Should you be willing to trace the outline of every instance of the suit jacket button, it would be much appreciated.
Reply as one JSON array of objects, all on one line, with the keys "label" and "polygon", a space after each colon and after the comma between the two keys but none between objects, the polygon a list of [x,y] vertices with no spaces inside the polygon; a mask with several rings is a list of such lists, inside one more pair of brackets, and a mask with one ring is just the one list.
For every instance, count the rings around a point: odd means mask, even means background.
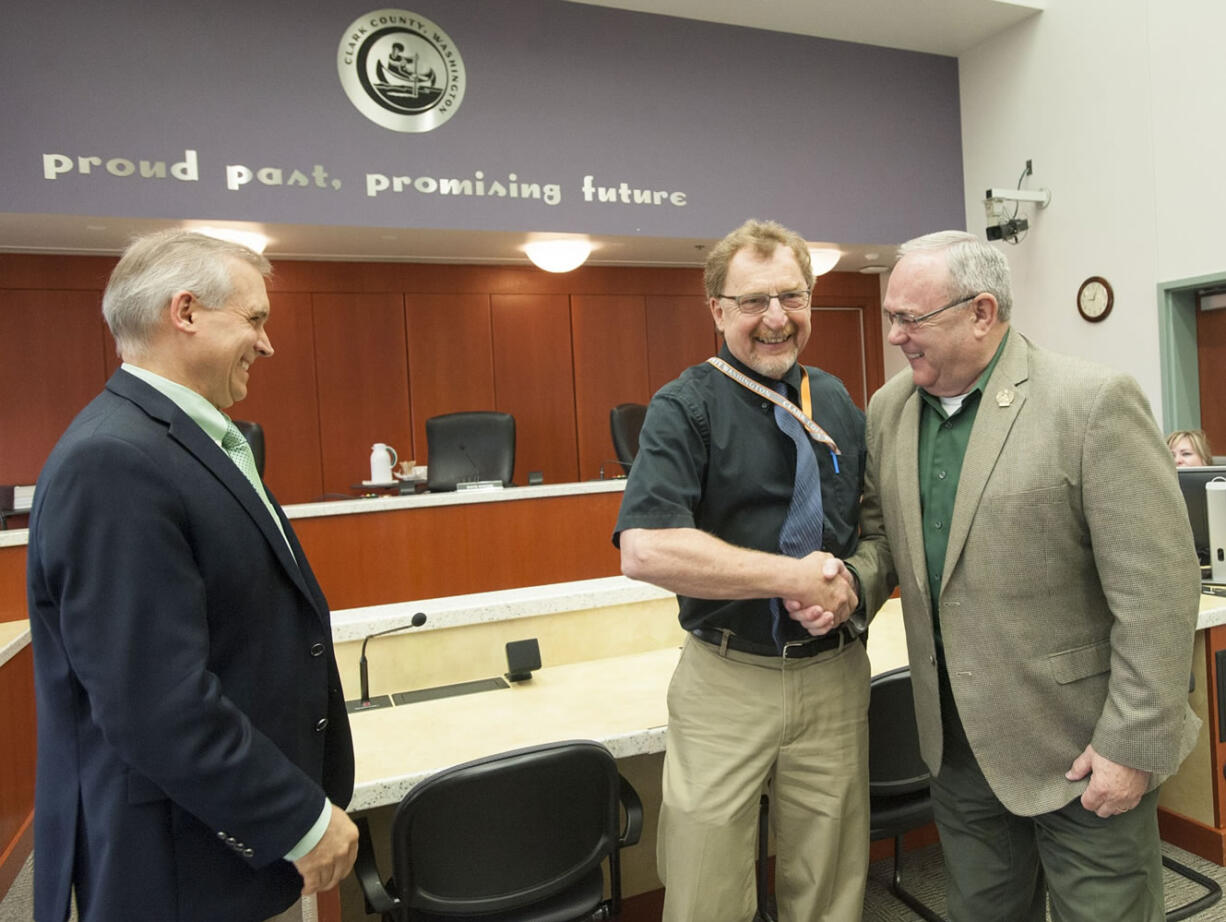
[{"label": "suit jacket button", "polygon": [[315,731],[320,732],[324,731],[327,727],[329,723],[329,719],[325,717],[320,719],[315,726]]},{"label": "suit jacket button", "polygon": [[313,657],[317,657],[322,656],[325,651],[325,646],[321,643],[315,643],[310,649],[310,655]]},{"label": "suit jacket button", "polygon": [[253,857],[254,853],[253,849],[247,847],[242,852],[243,856],[249,859]]},{"label": "suit jacket button", "polygon": [[219,831],[217,834],[217,837],[224,842],[227,838],[227,834],[223,831]]}]

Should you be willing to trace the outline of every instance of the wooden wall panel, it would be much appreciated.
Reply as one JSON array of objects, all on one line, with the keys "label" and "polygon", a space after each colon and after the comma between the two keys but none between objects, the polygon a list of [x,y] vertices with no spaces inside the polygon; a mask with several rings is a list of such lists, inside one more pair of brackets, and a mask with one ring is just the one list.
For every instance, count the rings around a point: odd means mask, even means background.
[{"label": "wooden wall panel", "polygon": [[610,539],[623,493],[616,492],[467,504],[294,520],[293,526],[333,610],[618,575],[621,560]]},{"label": "wooden wall panel", "polygon": [[344,493],[369,477],[371,445],[381,441],[396,448],[412,444],[403,304],[402,296],[394,294],[313,295],[316,370],[318,391],[324,493]]},{"label": "wooden wall panel", "polygon": [[0,367],[0,427],[0,484],[34,484],[48,454],[73,417],[99,392],[107,379],[103,357],[103,322],[99,311],[100,294],[92,291],[26,291],[0,290],[0,342],[5,345]]},{"label": "wooden wall panel", "polygon": [[[622,398],[600,392],[618,374],[646,363],[647,386],[642,401],[685,368],[717,351],[720,345],[702,295],[702,270],[588,266],[560,276],[531,267],[279,261],[269,284],[274,310],[271,327],[276,361],[257,363],[250,397],[233,411],[240,417],[259,417],[269,435],[269,485],[283,503],[307,502],[328,493],[345,493],[368,474],[369,444],[389,441],[404,458],[426,462],[424,419],[453,409],[491,407],[516,414],[518,427],[517,476],[522,483],[530,470],[542,470],[549,483],[580,479],[580,439],[583,432],[584,476],[596,476],[608,442],[605,404]],[[6,432],[36,433],[34,438],[0,439],[0,483],[32,481],[59,432],[120,363],[99,316],[100,291],[116,260],[110,257],[23,256],[0,254],[0,303],[23,305],[0,319],[0,336],[23,345],[0,369],[0,424]],[[569,298],[641,298],[645,319],[645,354],[606,361],[606,349],[574,368]],[[834,272],[818,280],[817,295],[830,305],[879,310],[876,278]],[[56,420],[7,379],[21,376],[47,386],[52,399],[72,408]],[[101,330],[82,361],[64,359],[62,329]],[[38,311],[27,306],[44,299],[72,306],[49,334]],[[874,336],[865,356],[869,393],[881,383],[882,357]],[[296,321],[315,310],[316,299],[330,315],[313,318],[309,331]],[[26,470],[14,468],[6,453],[22,452]],[[614,324],[607,329],[625,345],[628,332]],[[19,370],[36,355],[44,355],[31,374]],[[591,344],[596,337],[579,328],[575,342]],[[587,366],[604,369],[604,376],[584,377]],[[585,399],[600,411],[576,408]],[[77,379],[88,368],[88,387]]]},{"label": "wooden wall panel", "polygon": [[5,740],[0,752],[0,853],[4,853],[26,832],[33,810],[34,800],[36,749],[36,727],[32,648],[27,645],[0,668],[0,739]]},{"label": "wooden wall panel", "polygon": [[401,452],[403,457],[426,465],[428,452],[425,431],[425,420],[437,415],[461,411],[492,410],[495,406],[493,349],[489,297],[483,293],[450,295],[406,294],[404,300],[408,348],[409,392],[412,407],[413,441]]},{"label": "wooden wall panel", "polygon": [[854,403],[863,410],[867,405],[868,384],[865,357],[867,346],[864,312],[853,307],[820,307],[811,311],[811,336],[801,355],[802,363],[821,368],[842,380]]},{"label": "wooden wall panel", "polygon": [[678,376],[685,368],[699,363],[718,352],[721,342],[704,297],[697,294],[680,296],[650,296],[646,298],[648,374],[648,392],[651,396],[664,384]]},{"label": "wooden wall panel", "polygon": [[[118,257],[101,257],[69,255],[11,254],[0,254],[0,289],[59,290],[79,290],[102,292],[111,272],[118,261]],[[100,298],[97,304],[100,309]]]},{"label": "wooden wall panel", "polygon": [[265,432],[265,482],[281,503],[295,503],[313,500],[325,493],[322,469],[322,455],[312,302],[308,294],[270,294],[271,311],[267,328],[274,355],[257,359],[251,369],[248,397],[224,411],[232,417],[260,422]]},{"label": "wooden wall panel", "polygon": [[615,405],[627,402],[646,403],[650,395],[648,384],[646,320],[644,298],[636,295],[576,295],[571,297],[571,319],[575,375],[575,413],[578,443],[579,480],[622,474],[622,467],[614,462],[616,456],[611,439],[609,413]]},{"label": "wooden wall panel", "polygon": [[22,621],[28,619],[26,592],[26,575],[27,547],[24,545],[0,547],[0,622]]},{"label": "wooden wall panel", "polygon": [[1223,371],[1226,367],[1226,310],[1221,309],[1209,311],[1197,310],[1197,325],[1199,392],[1201,412],[1201,424],[1209,439],[1211,451],[1218,455],[1226,455],[1226,399],[1222,382]]},{"label": "wooden wall panel", "polygon": [[542,471],[546,483],[571,482],[578,480],[578,463],[573,364],[570,331],[569,299],[564,295],[495,295],[491,297],[496,403],[495,409],[515,415],[517,436],[516,483],[526,483],[530,471]]}]

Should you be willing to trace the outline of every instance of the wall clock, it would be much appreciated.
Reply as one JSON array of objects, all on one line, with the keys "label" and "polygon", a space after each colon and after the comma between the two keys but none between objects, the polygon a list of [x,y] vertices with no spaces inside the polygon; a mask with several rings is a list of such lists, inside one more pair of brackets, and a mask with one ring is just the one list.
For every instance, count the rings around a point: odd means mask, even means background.
[{"label": "wall clock", "polygon": [[1087,322],[1102,322],[1110,313],[1113,306],[1113,291],[1109,282],[1104,278],[1097,276],[1093,276],[1086,279],[1081,285],[1077,293],[1076,302],[1079,313]]}]

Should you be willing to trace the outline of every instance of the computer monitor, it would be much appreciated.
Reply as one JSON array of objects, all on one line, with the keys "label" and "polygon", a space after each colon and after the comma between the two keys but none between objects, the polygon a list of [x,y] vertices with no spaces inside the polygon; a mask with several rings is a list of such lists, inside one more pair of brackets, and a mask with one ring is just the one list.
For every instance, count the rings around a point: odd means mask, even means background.
[{"label": "computer monitor", "polygon": [[1184,467],[1177,469],[1180,487],[1187,507],[1197,553],[1202,565],[1209,562],[1210,537],[1208,528],[1207,501],[1205,484],[1217,478],[1226,479],[1226,465],[1222,466]]}]

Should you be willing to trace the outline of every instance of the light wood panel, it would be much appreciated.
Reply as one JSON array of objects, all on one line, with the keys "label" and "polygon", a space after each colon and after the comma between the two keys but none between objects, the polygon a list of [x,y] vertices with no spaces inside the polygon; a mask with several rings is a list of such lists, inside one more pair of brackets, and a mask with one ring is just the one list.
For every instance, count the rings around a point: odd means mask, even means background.
[{"label": "light wood panel", "polygon": [[647,361],[647,333],[644,298],[636,295],[576,295],[571,297],[571,319],[575,374],[575,404],[580,480],[621,474],[612,443],[609,418],[611,408],[625,402],[646,403],[649,397]]},{"label": "light wood panel", "polygon": [[4,350],[0,365],[0,458],[0,483],[25,484],[34,483],[47,456],[70,421],[101,389],[106,377],[103,355],[103,329],[98,292],[58,291],[0,291],[0,342]]},{"label": "light wood panel", "polygon": [[410,391],[413,422],[413,443],[402,451],[402,458],[413,458],[419,464],[427,464],[428,450],[425,431],[425,421],[433,416],[460,411],[487,410],[495,407],[494,368],[489,296],[484,293],[467,293],[455,295],[405,294],[405,320],[407,332]]},{"label": "light wood panel", "polygon": [[308,294],[274,294],[270,296],[271,312],[267,328],[275,354],[257,360],[251,368],[248,397],[224,411],[233,417],[261,423],[265,436],[265,481],[275,496],[285,502],[298,502],[318,497],[325,492],[322,464],[321,421],[315,360],[316,351],[312,301]]},{"label": "light wood panel", "polygon": [[496,295],[491,296],[496,404],[495,409],[515,416],[517,444],[515,469],[517,482],[526,483],[530,471],[542,471],[546,483],[573,482],[579,478],[569,301],[565,295]]},{"label": "light wood panel", "polygon": [[371,445],[381,441],[399,450],[412,442],[403,300],[399,294],[318,294],[312,296],[315,333],[315,351],[324,492],[347,493],[351,486],[369,477]]},{"label": "light wood panel", "polygon": [[421,508],[294,520],[293,526],[333,610],[616,575],[620,573],[620,557],[610,541],[622,494],[617,492]]}]

